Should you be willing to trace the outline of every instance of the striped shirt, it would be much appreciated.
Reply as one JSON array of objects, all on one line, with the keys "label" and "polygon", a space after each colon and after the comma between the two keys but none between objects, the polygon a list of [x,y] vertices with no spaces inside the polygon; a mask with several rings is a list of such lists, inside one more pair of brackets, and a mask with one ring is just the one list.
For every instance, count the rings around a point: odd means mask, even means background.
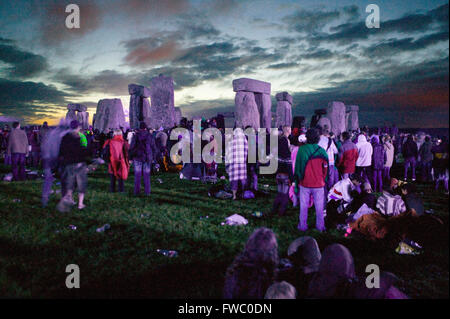
[{"label": "striped shirt", "polygon": [[406,206],[404,202],[401,197],[402,196],[397,195],[393,195],[388,192],[384,191],[382,196],[378,198],[376,206],[380,213],[387,216],[395,216],[406,211]]}]

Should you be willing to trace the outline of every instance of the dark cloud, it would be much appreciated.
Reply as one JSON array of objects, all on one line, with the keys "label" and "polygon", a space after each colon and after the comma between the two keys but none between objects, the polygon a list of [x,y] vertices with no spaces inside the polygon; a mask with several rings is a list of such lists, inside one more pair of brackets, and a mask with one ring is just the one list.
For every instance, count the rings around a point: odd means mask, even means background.
[{"label": "dark cloud", "polygon": [[418,38],[420,39],[415,40],[411,37],[400,39],[390,39],[384,42],[370,46],[364,50],[365,55],[370,57],[379,56],[389,56],[397,53],[409,51],[413,51],[425,49],[429,46],[437,43],[443,41],[449,41],[449,35],[448,31],[444,32],[435,33]]},{"label": "dark cloud", "polygon": [[47,85],[43,83],[14,81],[0,78],[0,113],[23,118],[29,122],[35,121],[42,118],[48,117],[48,114],[54,114],[54,111],[60,109],[64,109],[66,104],[66,94],[58,90],[53,85]]},{"label": "dark cloud", "polygon": [[48,65],[47,60],[43,56],[34,54],[30,52],[24,51],[20,49],[16,46],[15,42],[9,39],[0,38],[0,60],[8,65],[3,71],[11,78],[27,78],[35,76],[40,74],[48,69]]},{"label": "dark cloud", "polygon": [[282,63],[272,64],[267,67],[269,69],[288,69],[293,67],[298,66],[298,63],[294,62],[289,62],[291,63]]},{"label": "dark cloud", "polygon": [[74,2],[80,7],[80,28],[67,29],[66,24],[65,25],[66,17],[70,14],[65,12],[66,6],[71,2],[61,2],[57,0],[48,0],[44,1],[40,0],[34,0],[32,6],[34,15],[38,16],[39,25],[40,39],[43,45],[48,46],[57,46],[66,41],[80,38],[98,29],[100,26],[105,13],[103,9],[92,1],[85,0],[81,0]]}]

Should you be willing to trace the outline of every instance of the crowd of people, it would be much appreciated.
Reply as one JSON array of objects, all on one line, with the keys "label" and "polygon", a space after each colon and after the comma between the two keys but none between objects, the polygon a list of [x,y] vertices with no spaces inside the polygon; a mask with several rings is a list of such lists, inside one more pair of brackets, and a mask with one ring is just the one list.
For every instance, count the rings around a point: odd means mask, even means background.
[{"label": "crowd of people", "polygon": [[[277,170],[274,176],[278,190],[269,215],[285,216],[290,204],[299,208],[298,231],[308,231],[308,210],[314,205],[316,219],[315,228],[321,232],[336,228],[345,229],[347,235],[354,231],[373,240],[385,239],[395,247],[400,242],[419,249],[430,240],[422,230],[433,227],[442,221],[425,212],[422,200],[414,187],[418,174],[422,182],[433,183],[437,192],[443,182],[443,191],[448,195],[448,141],[423,134],[408,134],[399,132],[397,128],[370,129],[366,126],[357,131],[346,131],[337,136],[327,127],[293,128],[286,126],[278,128]],[[124,181],[128,179],[131,164],[134,172],[134,195],[140,195],[143,180],[145,196],[151,195],[151,174],[156,171],[178,172],[182,178],[194,178],[204,175],[212,176],[217,173],[217,160],[195,162],[193,142],[195,132],[192,122],[184,122],[181,126],[189,132],[187,139],[191,146],[187,155],[182,147],[172,154],[172,146],[186,138],[181,133],[176,141],[169,138],[173,129],[149,129],[143,121],[137,130],[119,128],[105,132],[82,128],[76,120],[69,122],[62,120],[57,127],[51,128],[45,123],[40,127],[27,127],[24,131],[18,122],[13,123],[11,131],[7,126],[0,131],[0,143],[5,165],[11,166],[13,181],[22,181],[26,179],[25,167],[43,168],[42,205],[47,206],[56,174],[61,178],[61,198],[56,209],[66,213],[76,204],[79,210],[86,208],[84,200],[87,189],[87,173],[99,164],[107,162],[110,179],[110,192],[125,193]],[[295,249],[289,253],[296,270],[301,272],[302,283],[293,284],[276,279],[280,265],[275,234],[269,229],[258,229],[249,239],[243,253],[238,256],[228,270],[224,295],[229,298],[259,298],[283,295],[298,297],[299,288],[306,297],[368,297],[371,293],[365,290],[355,276],[352,254],[342,245],[331,245],[321,254],[314,239],[304,237],[298,240]],[[212,145],[208,151],[213,158],[219,153],[218,145],[226,145],[225,164],[232,200],[255,197],[258,192],[258,169],[271,164],[267,162],[249,161],[249,149],[259,146],[259,135],[245,135],[243,127],[236,130],[227,144],[225,130],[213,120],[202,120],[200,133],[207,128],[218,128],[223,140],[219,142],[214,135],[202,142],[201,151],[206,144]],[[394,286],[393,274],[384,274],[384,290],[375,297],[404,297]],[[395,178],[390,175],[393,165],[403,166],[403,177]],[[268,132],[265,147],[267,158],[274,157]],[[78,192],[78,204],[74,199],[74,192]]]}]

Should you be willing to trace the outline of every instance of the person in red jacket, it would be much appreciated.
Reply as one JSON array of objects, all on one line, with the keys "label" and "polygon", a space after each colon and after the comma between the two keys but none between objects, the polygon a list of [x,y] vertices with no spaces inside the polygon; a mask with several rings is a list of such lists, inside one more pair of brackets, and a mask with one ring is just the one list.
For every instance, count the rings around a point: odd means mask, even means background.
[{"label": "person in red jacket", "polygon": [[110,161],[108,166],[108,170],[110,175],[110,192],[116,192],[116,179],[118,183],[118,192],[124,192],[124,182],[128,177],[129,169],[130,163],[129,165],[128,155],[129,145],[127,141],[123,139],[123,135],[121,130],[115,130],[113,134],[114,134],[112,139],[106,141],[103,147],[104,148],[109,145],[110,153]]},{"label": "person in red jacket", "polygon": [[316,228],[320,231],[325,231],[324,218],[324,211],[325,195],[324,188],[328,173],[328,156],[324,149],[317,144],[320,138],[320,132],[316,129],[311,129],[306,132],[307,143],[299,148],[297,154],[294,173],[295,191],[299,195],[300,207],[300,212],[298,228],[301,231],[306,231],[308,228],[307,222],[309,203],[311,195],[313,196],[316,213]]},{"label": "person in red jacket", "polygon": [[346,179],[349,175],[354,173],[355,171],[356,162],[358,157],[358,151],[356,145],[351,141],[351,137],[349,132],[342,132],[343,143],[339,152],[339,158],[337,166],[341,174],[341,179]]}]

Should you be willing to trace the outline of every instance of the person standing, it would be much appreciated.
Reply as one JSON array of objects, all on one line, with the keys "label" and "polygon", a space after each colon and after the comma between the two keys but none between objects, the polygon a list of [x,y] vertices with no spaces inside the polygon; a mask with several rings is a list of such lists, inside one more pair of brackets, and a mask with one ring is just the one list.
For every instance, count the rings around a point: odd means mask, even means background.
[{"label": "person standing", "polygon": [[426,136],[425,141],[421,146],[419,150],[419,155],[421,159],[422,165],[422,180],[423,182],[427,182],[431,181],[431,173],[433,156],[432,151],[432,145],[430,136]]},{"label": "person standing", "polygon": [[110,175],[110,192],[116,192],[116,179],[118,184],[118,192],[124,192],[124,180],[128,179],[129,168],[128,153],[129,147],[128,142],[124,140],[123,135],[121,130],[114,130],[114,135],[112,139],[106,141],[103,149],[109,146],[110,156],[109,160],[108,171]]},{"label": "person standing", "polygon": [[320,137],[318,145],[323,148],[326,152],[328,156],[329,167],[328,168],[328,177],[325,192],[328,193],[328,190],[332,188],[334,184],[338,181],[338,175],[337,171],[335,167],[335,155],[339,153],[336,145],[334,141],[330,136],[329,130],[325,129]]},{"label": "person standing", "polygon": [[136,196],[140,194],[141,177],[143,177],[145,195],[150,195],[151,191],[151,183],[150,179],[152,163],[155,161],[156,151],[157,153],[155,142],[153,135],[148,132],[145,122],[140,122],[140,128],[133,137],[130,147],[130,158],[133,162],[135,182],[134,189],[134,193]]},{"label": "person standing", "polygon": [[61,208],[61,204],[66,203],[74,204],[73,193],[75,190],[75,185],[77,185],[78,195],[78,209],[81,210],[85,208],[84,199],[87,188],[87,167],[86,163],[87,159],[88,151],[87,147],[83,146],[81,141],[80,130],[81,129],[80,124],[77,120],[73,120],[70,124],[71,131],[63,136],[61,143],[59,154],[61,162],[64,166],[64,170],[62,176],[62,183],[64,183],[65,194],[60,203],[57,207]]},{"label": "person standing", "polygon": [[299,148],[295,164],[294,180],[296,187],[296,193],[299,193],[300,205],[300,212],[298,229],[305,232],[308,228],[307,222],[309,201],[312,194],[316,213],[316,228],[320,231],[325,231],[324,220],[324,208],[325,198],[324,187],[327,179],[328,171],[328,156],[324,149],[317,144],[320,139],[320,134],[318,130],[314,128],[308,130],[306,134],[307,143]]},{"label": "person standing", "polygon": [[239,182],[241,185],[243,191],[245,187],[247,179],[247,168],[248,146],[248,142],[241,128],[235,128],[230,145],[228,145],[227,155],[227,172],[229,176],[229,180],[231,184],[231,188],[233,195],[233,200],[236,200],[236,196],[239,188]]},{"label": "person standing", "polygon": [[343,143],[339,151],[339,159],[337,165],[340,171],[342,179],[348,178],[350,174],[352,174],[355,172],[356,162],[358,158],[358,151],[356,145],[352,142],[350,132],[343,132],[342,135]]},{"label": "person standing", "polygon": [[407,180],[409,167],[411,167],[412,173],[412,181],[416,181],[416,176],[415,172],[418,154],[418,150],[417,145],[414,141],[412,135],[409,135],[405,143],[403,144],[402,148],[402,152],[404,160],[404,180]]},{"label": "person standing", "polygon": [[278,211],[279,216],[283,216],[285,214],[286,210],[289,200],[289,187],[293,180],[292,164],[289,137],[291,133],[291,126],[283,126],[283,133],[278,139],[278,167],[276,176],[277,186],[277,195],[274,201],[272,210],[272,214],[274,214]]},{"label": "person standing", "polygon": [[372,162],[373,147],[367,140],[366,136],[363,134],[358,135],[358,141],[356,145],[358,152],[358,158],[356,162],[356,173],[362,177],[365,181],[369,182],[369,170],[371,166]]},{"label": "person standing", "polygon": [[383,184],[382,175],[384,167],[386,160],[386,153],[383,146],[380,143],[378,135],[374,135],[371,140],[373,149],[372,161],[372,165],[373,173],[372,171],[373,187],[374,192],[382,192]]},{"label": "person standing", "polygon": [[7,154],[11,156],[13,179],[16,181],[23,181],[26,179],[25,170],[25,161],[29,151],[29,147],[27,135],[21,128],[19,122],[13,122],[13,129],[10,134],[8,141]]},{"label": "person standing", "polygon": [[384,139],[383,146],[384,149],[386,154],[386,161],[383,168],[383,178],[386,182],[390,181],[390,170],[393,164],[395,151],[394,145],[391,142],[391,138],[389,135],[385,135],[383,139]]}]

